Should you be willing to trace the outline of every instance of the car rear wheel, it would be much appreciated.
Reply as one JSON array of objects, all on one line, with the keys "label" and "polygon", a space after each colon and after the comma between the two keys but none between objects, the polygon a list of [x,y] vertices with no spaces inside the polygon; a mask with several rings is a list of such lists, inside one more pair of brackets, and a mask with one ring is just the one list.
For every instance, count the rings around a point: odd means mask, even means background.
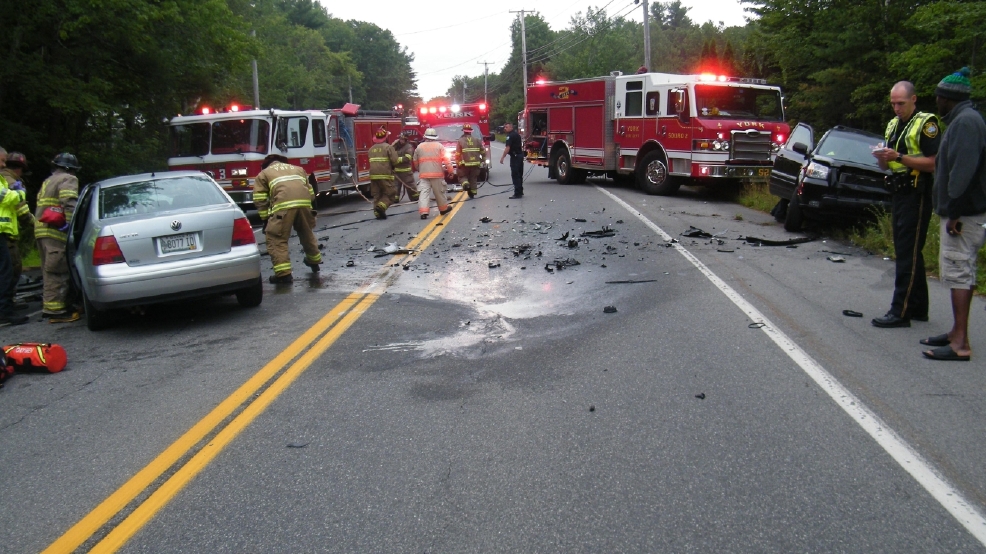
[{"label": "car rear wheel", "polygon": [[788,204],[786,216],[784,222],[784,229],[790,232],[797,232],[801,231],[804,223],[804,216],[798,197],[796,190],[792,195],[790,202]]},{"label": "car rear wheel", "polygon": [[674,195],[680,187],[681,181],[670,176],[667,166],[662,155],[659,151],[653,151],[645,155],[637,171],[637,180],[639,188],[650,195]]},{"label": "car rear wheel", "polygon": [[236,291],[235,293],[238,303],[244,307],[257,307],[262,303],[263,295],[263,289],[262,280],[259,276],[255,283],[248,287]]},{"label": "car rear wheel", "polygon": [[110,315],[107,312],[96,309],[89,300],[87,295],[84,292],[82,293],[87,327],[90,331],[98,331],[104,329],[109,326]]}]

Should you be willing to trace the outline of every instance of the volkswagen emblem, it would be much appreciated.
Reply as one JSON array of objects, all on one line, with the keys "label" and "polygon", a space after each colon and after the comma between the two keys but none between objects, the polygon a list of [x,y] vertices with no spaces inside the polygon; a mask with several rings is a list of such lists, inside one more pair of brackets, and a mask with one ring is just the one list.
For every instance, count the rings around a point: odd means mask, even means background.
[{"label": "volkswagen emblem", "polygon": [[175,220],[171,222],[171,226],[172,230],[177,231],[181,230],[182,224],[179,220]]}]

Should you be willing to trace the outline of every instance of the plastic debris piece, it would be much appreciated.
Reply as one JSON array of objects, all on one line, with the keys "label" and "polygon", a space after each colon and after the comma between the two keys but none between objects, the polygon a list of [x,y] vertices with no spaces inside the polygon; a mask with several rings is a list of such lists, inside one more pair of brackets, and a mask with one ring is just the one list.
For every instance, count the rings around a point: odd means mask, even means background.
[{"label": "plastic debris piece", "polygon": [[293,442],[286,444],[287,448],[303,448],[310,444],[309,442],[299,443],[301,442]]},{"label": "plastic debris piece", "polygon": [[592,412],[596,411],[595,410],[595,406],[594,405],[590,405],[589,407],[589,411]]},{"label": "plastic debris piece", "polygon": [[568,240],[569,235],[570,233],[569,232],[565,232],[562,236],[555,240],[563,241]]},{"label": "plastic debris piece", "polygon": [[479,220],[483,223],[489,223],[492,221],[491,218],[485,216]]},{"label": "plastic debris piece", "polygon": [[696,395],[695,396],[695,397],[701,400],[703,400],[707,397],[706,396],[704,393],[700,393]]},{"label": "plastic debris piece", "polygon": [[656,282],[656,279],[649,279],[645,280],[624,280],[606,281],[605,284],[630,284],[645,283]]},{"label": "plastic debris piece", "polygon": [[579,241],[576,239],[569,239],[567,245],[570,248],[577,248],[578,246]]},{"label": "plastic debris piece", "polygon": [[618,309],[614,306],[608,306],[604,307],[604,313],[616,313]]},{"label": "plastic debris piece", "polygon": [[847,309],[842,312],[844,316],[852,317],[856,317],[860,318],[863,317],[863,313]]},{"label": "plastic debris piece", "polygon": [[731,249],[717,249],[717,252],[726,253],[732,253],[735,251]]},{"label": "plastic debris piece", "polygon": [[489,262],[488,265],[489,268],[496,268],[500,267],[500,263],[496,262]]},{"label": "plastic debris piece", "polygon": [[601,230],[597,231],[589,231],[581,233],[580,236],[585,237],[593,237],[598,238],[615,236],[615,231],[611,229],[607,226],[603,226]]},{"label": "plastic debris piece", "polygon": [[587,220],[583,218],[574,218],[574,221],[577,222],[586,222]]},{"label": "plastic debris piece", "polygon": [[697,228],[693,226],[689,226],[689,229],[680,235],[683,236],[693,238],[712,238],[713,235],[701,229]]},{"label": "plastic debris piece", "polygon": [[748,325],[749,328],[756,329],[762,328],[766,326],[766,323],[762,322],[756,322]]},{"label": "plastic debris piece", "polygon": [[816,236],[802,237],[781,241],[770,240],[761,238],[747,236],[745,239],[746,242],[759,246],[785,246],[810,242],[817,240],[820,237]]},{"label": "plastic debris piece", "polygon": [[354,267],[355,265],[354,261],[352,260],[348,260],[346,264],[346,267]]},{"label": "plastic debris piece", "polygon": [[843,263],[846,261],[844,257],[840,256],[828,256],[827,259],[835,263]]}]

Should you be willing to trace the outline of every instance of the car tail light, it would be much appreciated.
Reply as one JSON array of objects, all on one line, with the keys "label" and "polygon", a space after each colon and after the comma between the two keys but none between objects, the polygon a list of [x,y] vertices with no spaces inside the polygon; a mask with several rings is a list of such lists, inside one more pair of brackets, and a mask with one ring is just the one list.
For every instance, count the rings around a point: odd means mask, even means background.
[{"label": "car tail light", "polygon": [[231,247],[253,244],[256,242],[253,230],[246,217],[234,219]]},{"label": "car tail light", "polygon": [[118,263],[125,263],[126,261],[117,241],[113,235],[97,237],[94,247],[92,263],[95,266]]}]

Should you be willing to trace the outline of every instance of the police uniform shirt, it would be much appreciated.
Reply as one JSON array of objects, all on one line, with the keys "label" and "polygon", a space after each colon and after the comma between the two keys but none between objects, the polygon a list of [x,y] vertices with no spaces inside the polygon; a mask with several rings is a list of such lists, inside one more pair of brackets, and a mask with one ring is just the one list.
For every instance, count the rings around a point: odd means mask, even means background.
[{"label": "police uniform shirt", "polygon": [[512,130],[507,136],[505,146],[509,147],[509,155],[512,157],[523,156],[523,147],[520,135],[516,130]]},{"label": "police uniform shirt", "polygon": [[[919,147],[923,156],[927,157],[936,156],[938,152],[943,132],[938,116],[934,116],[925,122],[920,133]],[[899,118],[893,133],[888,142],[888,146],[895,147],[901,155],[908,155],[907,142],[905,135],[917,112],[915,112],[907,123],[901,124]],[[934,177],[933,173],[921,172],[919,182],[931,185]]]}]

